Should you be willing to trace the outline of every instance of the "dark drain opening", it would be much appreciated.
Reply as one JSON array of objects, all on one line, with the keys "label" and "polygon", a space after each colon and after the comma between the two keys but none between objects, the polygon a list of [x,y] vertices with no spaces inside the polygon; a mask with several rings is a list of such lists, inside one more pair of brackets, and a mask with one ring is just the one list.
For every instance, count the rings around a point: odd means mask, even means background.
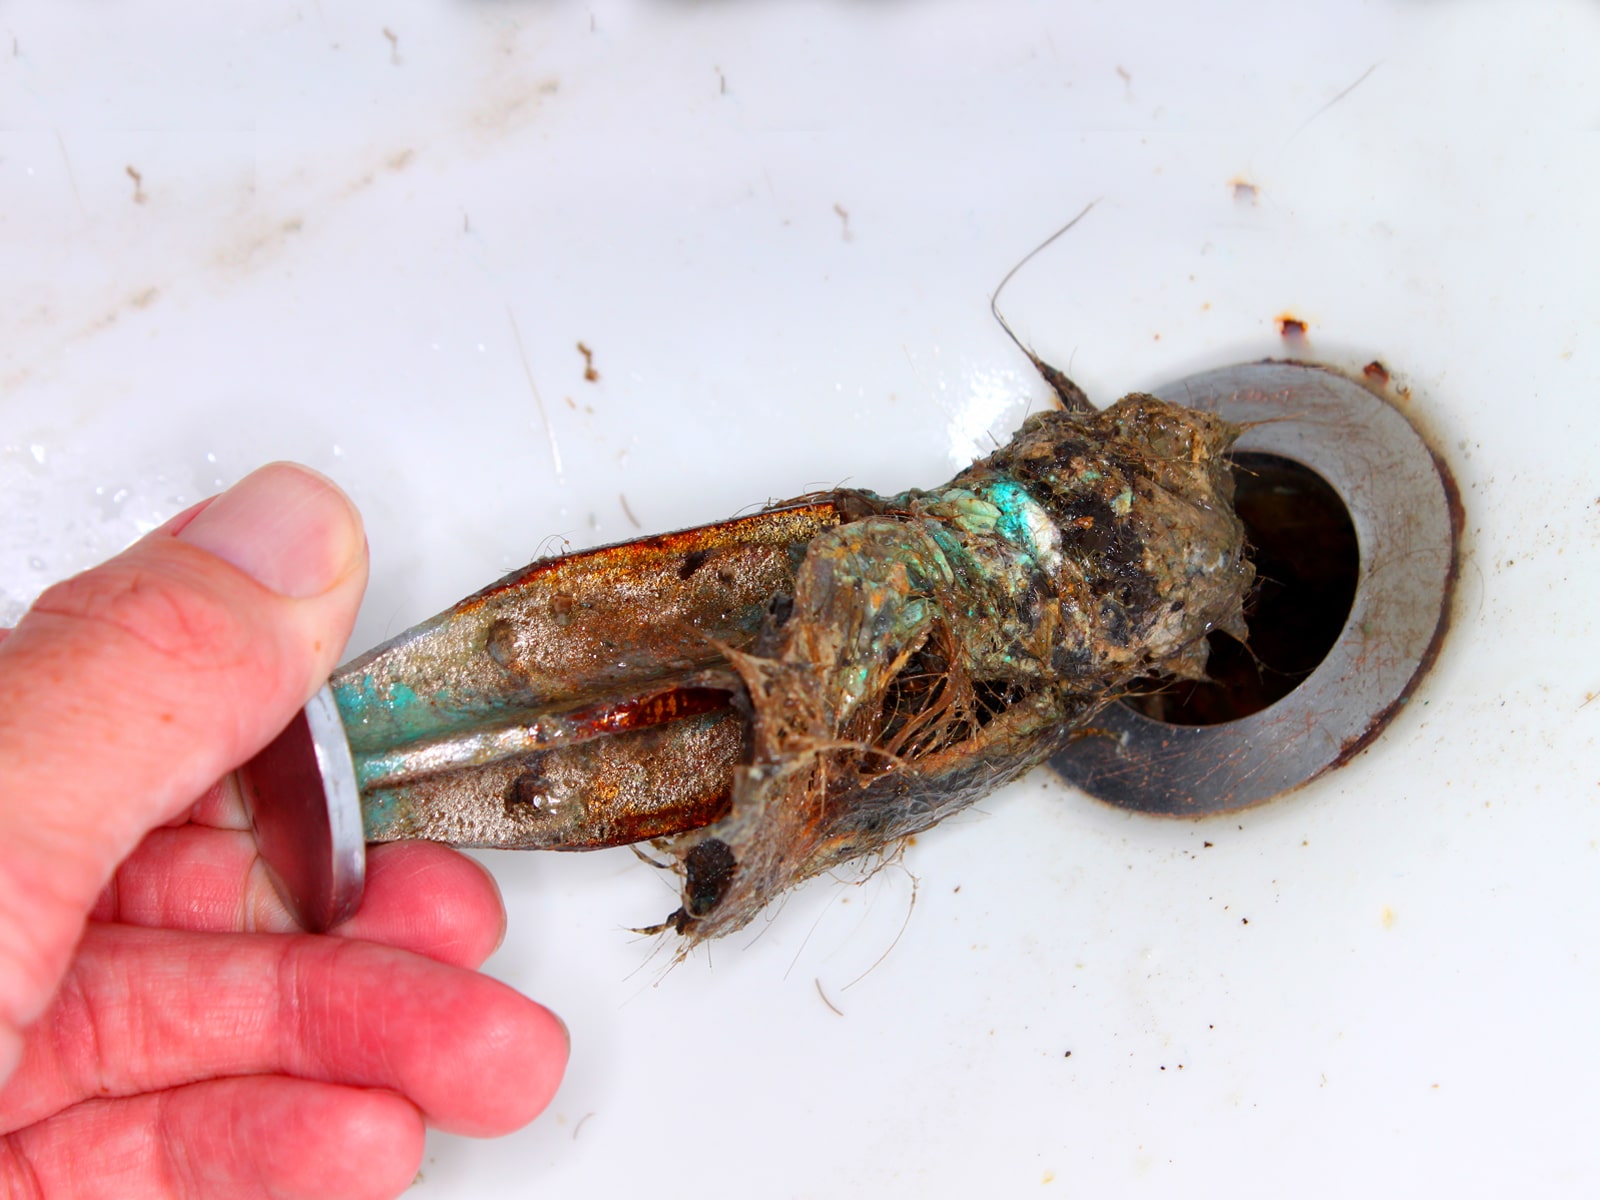
[{"label": "dark drain opening", "polygon": [[1288,458],[1257,452],[1241,452],[1233,456],[1236,510],[1245,525],[1258,582],[1246,606],[1248,648],[1226,633],[1214,632],[1209,637],[1208,681],[1139,680],[1124,702],[1142,715],[1167,724],[1206,726],[1237,720],[1264,709],[1288,694],[1314,671],[1338,639],[1354,599],[1359,571],[1359,550],[1355,529],[1345,506],[1334,489],[1314,471]]}]

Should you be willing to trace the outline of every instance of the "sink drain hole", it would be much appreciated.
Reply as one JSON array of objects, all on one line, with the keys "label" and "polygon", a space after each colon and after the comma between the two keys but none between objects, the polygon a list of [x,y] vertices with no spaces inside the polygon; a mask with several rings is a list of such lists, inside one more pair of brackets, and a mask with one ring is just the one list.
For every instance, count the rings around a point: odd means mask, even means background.
[{"label": "sink drain hole", "polygon": [[1336,642],[1352,607],[1359,575],[1359,549],[1355,527],[1338,493],[1319,474],[1290,459],[1269,453],[1242,451],[1232,456],[1236,511],[1246,527],[1250,555],[1258,579],[1245,607],[1248,647],[1226,633],[1212,632],[1206,681],[1188,681],[1151,678],[1137,682],[1123,703],[1152,720],[1174,725],[1208,726],[1240,719],[1270,706],[1293,690],[1315,670]]}]

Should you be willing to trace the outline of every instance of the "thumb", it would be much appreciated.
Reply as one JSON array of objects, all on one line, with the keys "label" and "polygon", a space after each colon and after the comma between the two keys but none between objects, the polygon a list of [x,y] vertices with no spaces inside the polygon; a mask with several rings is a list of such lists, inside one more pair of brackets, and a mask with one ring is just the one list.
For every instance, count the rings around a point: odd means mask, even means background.
[{"label": "thumb", "polygon": [[359,514],[334,484],[307,468],[278,463],[256,471],[225,494],[189,510],[103,565],[49,589],[0,646],[0,1080],[14,1066],[22,1028],[48,1004],[99,891],[148,829],[175,816],[210,784],[264,746],[329,673],[348,637],[366,580],[367,555]]}]

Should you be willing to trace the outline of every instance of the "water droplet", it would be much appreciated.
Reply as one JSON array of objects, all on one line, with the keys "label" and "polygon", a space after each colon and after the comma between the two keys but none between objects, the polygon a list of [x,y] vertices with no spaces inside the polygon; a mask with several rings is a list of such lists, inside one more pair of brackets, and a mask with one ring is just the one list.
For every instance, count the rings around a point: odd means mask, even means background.
[{"label": "water droplet", "polygon": [[46,446],[39,444],[31,444],[28,449],[36,462],[40,465],[45,465],[47,456]]}]

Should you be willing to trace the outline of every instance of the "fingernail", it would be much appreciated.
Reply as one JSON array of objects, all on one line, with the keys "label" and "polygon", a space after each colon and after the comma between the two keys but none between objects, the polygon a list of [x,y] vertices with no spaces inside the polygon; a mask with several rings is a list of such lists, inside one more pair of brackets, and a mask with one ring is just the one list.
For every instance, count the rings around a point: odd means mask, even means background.
[{"label": "fingernail", "polygon": [[231,563],[274,592],[294,599],[322,595],[351,572],[364,548],[364,541],[359,513],[336,485],[322,475],[298,464],[276,463],[257,470],[213,501],[178,533],[177,537]]}]

